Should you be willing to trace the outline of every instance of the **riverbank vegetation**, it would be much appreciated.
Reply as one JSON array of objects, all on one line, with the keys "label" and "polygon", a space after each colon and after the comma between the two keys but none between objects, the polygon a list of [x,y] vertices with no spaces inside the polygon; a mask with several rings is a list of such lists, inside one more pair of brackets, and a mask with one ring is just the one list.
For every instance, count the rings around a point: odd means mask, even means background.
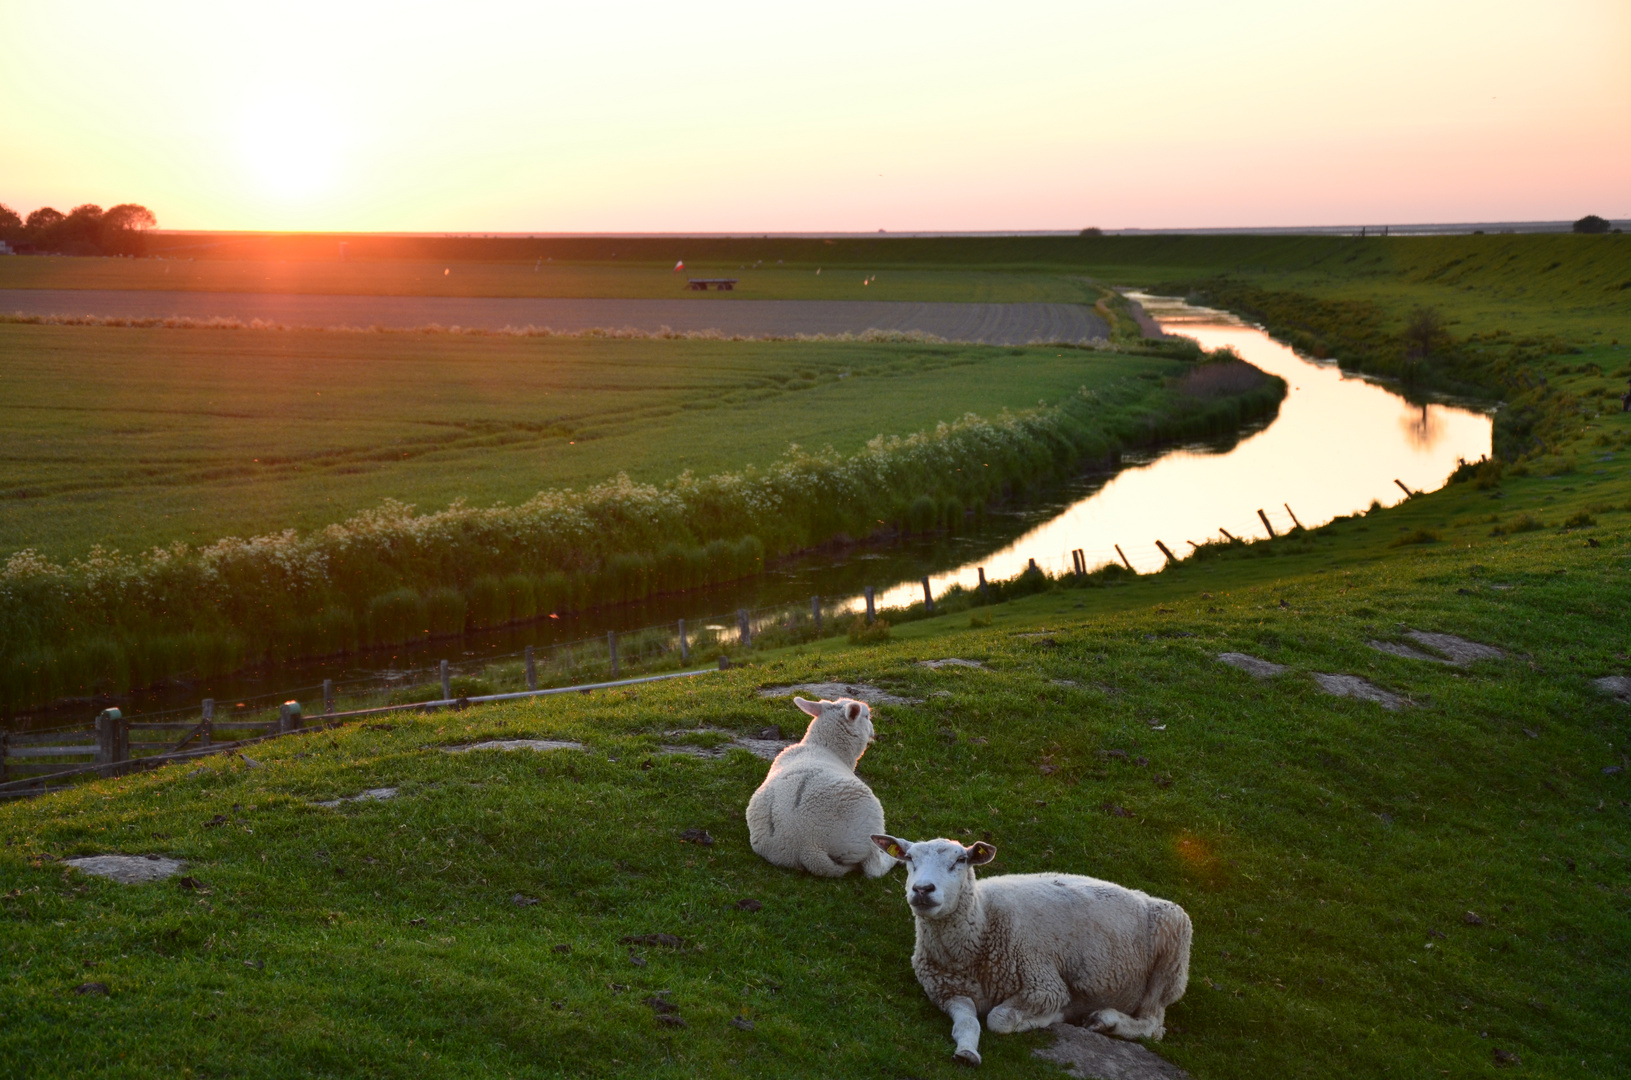
[{"label": "riverbank vegetation", "polygon": [[[1189,988],[1155,1050],[1201,1077],[1532,1074],[1591,1078],[1624,1072],[1618,1025],[1631,955],[1627,707],[1591,684],[1625,667],[1631,494],[1619,448],[1601,473],[1474,480],[1308,532],[1220,550],[1153,575],[1100,576],[1091,588],[1033,580],[1025,597],[967,612],[895,621],[887,642],[848,646],[841,638],[757,656],[697,680],[391,719],[267,744],[249,754],[166,768],[0,809],[0,1007],[17,1020],[0,1031],[0,1052],[30,1076],[64,1075],[115,1058],[130,1076],[368,1072],[377,1075],[954,1077],[946,1022],[916,988],[901,879],[824,881],[773,869],[750,853],[740,809],[767,767],[728,740],[798,723],[786,698],[760,698],[760,688],[816,680],[879,685],[910,701],[875,708],[880,739],[860,764],[898,834],[992,841],[1002,872],[1055,871],[1099,875],[1183,903],[1197,927]],[[113,851],[185,858],[182,880],[122,887],[63,869],[62,858]],[[1381,651],[1371,643],[1420,648],[1407,629],[1456,634],[1503,651],[1463,667]],[[1045,1074],[1030,1052],[1052,1041],[1042,1032],[984,1039],[985,1073],[1000,1077]],[[1402,698],[1401,709],[1321,694],[1312,673],[1355,674]],[[584,750],[442,752],[447,747],[503,737],[576,740]],[[1236,651],[1286,666],[1262,681],[1216,661]],[[387,800],[315,805],[389,785]],[[1492,536],[1522,513],[1542,528]],[[1390,540],[1420,530],[1438,539],[1395,548]],[[921,667],[950,656],[984,666]]]},{"label": "riverbank vegetation", "polygon": [[[1079,349],[1003,349],[920,345],[526,339],[143,330],[15,325],[0,330],[32,340],[24,355],[39,358],[32,392],[72,415],[97,398],[72,376],[124,391],[119,408],[150,440],[149,452],[130,459],[131,430],[109,430],[104,478],[85,467],[98,441],[25,399],[15,402],[19,423],[71,450],[54,459],[31,449],[22,460],[50,471],[58,492],[24,492],[14,501],[20,530],[53,494],[61,504],[84,500],[93,482],[134,518],[162,505],[147,492],[193,504],[177,524],[221,528],[198,508],[203,497],[265,503],[280,495],[334,514],[326,524],[241,538],[209,533],[129,555],[101,545],[70,559],[31,547],[12,552],[0,577],[0,703],[13,710],[64,696],[120,691],[184,673],[219,674],[255,659],[337,654],[728,581],[758,572],[765,558],[879,530],[955,530],[1008,488],[1116,456],[1123,447],[1225,433],[1276,408],[1285,386],[1231,357],[1173,345],[1136,358]],[[587,484],[548,489],[516,504],[452,504],[423,512],[395,499],[343,516],[328,479],[372,470],[371,483],[405,482],[397,461],[423,455],[421,470],[470,490],[461,460],[509,485],[540,481],[539,451],[569,459]],[[820,449],[791,448],[761,465],[707,473],[677,469],[688,450],[711,464],[779,448],[806,431]],[[993,409],[998,400],[1041,388],[1052,397],[1027,408]],[[865,436],[861,423],[895,429],[950,414],[916,433]],[[619,445],[655,480],[640,483],[618,466]],[[219,337],[262,351],[250,362]],[[844,403],[866,401],[859,415],[843,416]],[[419,432],[394,430],[406,417]]]}]

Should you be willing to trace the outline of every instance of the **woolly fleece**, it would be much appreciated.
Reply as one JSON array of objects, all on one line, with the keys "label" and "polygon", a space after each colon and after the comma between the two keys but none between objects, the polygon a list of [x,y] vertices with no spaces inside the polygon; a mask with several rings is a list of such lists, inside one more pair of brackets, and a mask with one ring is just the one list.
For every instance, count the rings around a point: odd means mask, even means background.
[{"label": "woolly fleece", "polygon": [[869,705],[852,699],[812,702],[795,696],[793,704],[812,717],[803,739],[783,750],[774,760],[767,776],[748,803],[746,817],[752,849],[771,864],[836,878],[859,866],[868,877],[879,877],[891,869],[896,861],[873,844],[871,836],[883,830],[883,807],[870,789],[853,771],[874,735]]},{"label": "woolly fleece", "polygon": [[1110,882],[1079,875],[1049,873],[1005,875],[976,882],[974,866],[992,861],[996,849],[982,842],[968,848],[947,838],[917,843],[882,835],[873,838],[880,849],[907,864],[906,894],[917,923],[912,967],[928,997],[952,1018],[957,1059],[977,1065],[980,1018],[998,1035],[1024,1031],[1068,1020],[1089,1020],[1096,1031],[1127,1038],[1163,1037],[1165,1008],[1182,997],[1186,987],[1192,930],[1189,918],[1180,906]]}]

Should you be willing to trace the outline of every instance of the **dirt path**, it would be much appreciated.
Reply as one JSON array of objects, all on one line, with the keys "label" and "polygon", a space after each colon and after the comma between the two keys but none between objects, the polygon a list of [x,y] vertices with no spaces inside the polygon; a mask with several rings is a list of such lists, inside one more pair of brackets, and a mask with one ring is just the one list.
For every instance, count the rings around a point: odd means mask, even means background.
[{"label": "dirt path", "polygon": [[1082,342],[1109,337],[1106,323],[1085,306],[1051,303],[1004,304],[854,301],[740,300],[713,303],[691,300],[476,298],[135,291],[131,290],[7,290],[0,290],[0,312],[35,315],[153,318],[169,317],[257,319],[291,326],[415,328],[432,324],[487,329],[534,326],[566,332],[599,328],[692,331],[716,330],[731,335],[857,334],[869,329],[925,332],[953,341],[1018,344],[1034,341]]}]

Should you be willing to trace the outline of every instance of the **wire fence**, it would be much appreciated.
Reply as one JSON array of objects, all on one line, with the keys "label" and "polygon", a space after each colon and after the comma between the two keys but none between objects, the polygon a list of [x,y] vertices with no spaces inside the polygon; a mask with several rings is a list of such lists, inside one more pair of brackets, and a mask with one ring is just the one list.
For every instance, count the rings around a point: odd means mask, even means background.
[{"label": "wire fence", "polygon": [[[1109,551],[1076,549],[1054,556],[1030,556],[1023,571],[1008,583],[987,582],[983,567],[972,582],[942,578],[939,597],[928,576],[917,585],[898,585],[882,596],[869,587],[863,595],[784,603],[608,633],[598,636],[471,659],[411,663],[342,680],[331,680],[218,702],[207,698],[194,705],[148,710],[126,716],[118,709],[104,710],[93,726],[68,724],[0,734],[0,797],[38,794],[53,790],[51,779],[111,774],[108,769],[216,752],[303,728],[306,721],[367,711],[454,706],[494,696],[632,681],[703,665],[727,666],[737,657],[762,649],[775,649],[848,633],[857,620],[893,619],[908,621],[941,611],[990,602],[992,585],[1006,592],[1026,574],[1036,579],[1084,578],[1106,566],[1140,572],[1121,544]],[[1263,538],[1233,535],[1220,530],[1221,536],[1180,543],[1181,551],[1158,539],[1153,544],[1164,560],[1174,563],[1207,543],[1233,543]],[[1303,528],[1290,507],[1256,512],[1266,533],[1273,538]],[[1135,554],[1145,569],[1157,569],[1141,544]],[[130,742],[132,735],[168,733],[158,741]],[[235,736],[218,742],[216,734]]]}]

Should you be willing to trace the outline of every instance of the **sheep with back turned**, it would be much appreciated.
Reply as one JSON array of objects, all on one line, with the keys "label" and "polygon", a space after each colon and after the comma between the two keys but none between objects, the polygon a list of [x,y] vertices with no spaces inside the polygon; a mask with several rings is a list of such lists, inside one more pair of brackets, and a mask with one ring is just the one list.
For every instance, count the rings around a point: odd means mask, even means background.
[{"label": "sheep with back turned", "polygon": [[979,1065],[980,1021],[997,1034],[1021,1032],[1065,1021],[1088,1020],[1094,1030],[1124,1038],[1163,1037],[1165,1008],[1182,997],[1186,986],[1193,927],[1181,906],[1122,886],[1084,876],[1052,873],[1004,875],[976,881],[974,868],[995,858],[995,848],[983,842],[968,847],[947,838],[916,843],[881,834],[871,838],[881,851],[907,865],[906,895],[915,917],[916,941],[911,963],[929,999],[952,1018],[957,1060]]},{"label": "sheep with back turned", "polygon": [[805,870],[818,876],[839,877],[859,866],[868,877],[879,877],[893,868],[895,860],[874,845],[871,836],[882,831],[884,819],[881,803],[853,769],[875,735],[869,705],[852,699],[812,702],[796,696],[793,703],[812,718],[802,741],[782,750],[747,805],[746,816],[752,850],[776,866]]}]

